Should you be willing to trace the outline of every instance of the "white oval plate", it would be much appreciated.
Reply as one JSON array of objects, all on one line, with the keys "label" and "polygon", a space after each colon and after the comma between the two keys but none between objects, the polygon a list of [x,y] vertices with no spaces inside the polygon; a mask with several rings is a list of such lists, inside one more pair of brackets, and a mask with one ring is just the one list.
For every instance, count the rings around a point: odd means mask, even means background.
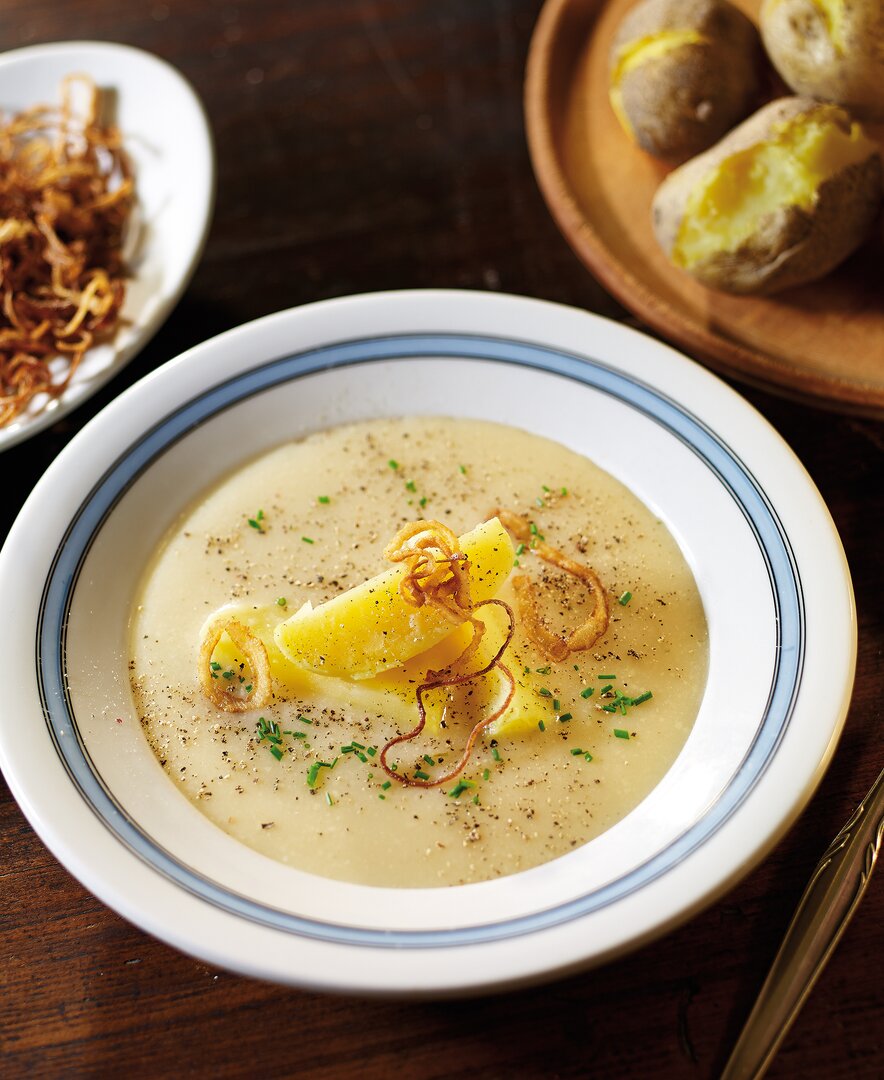
[{"label": "white oval plate", "polygon": [[114,121],[124,136],[124,146],[133,164],[136,185],[138,230],[120,325],[113,339],[89,350],[62,395],[54,399],[40,394],[14,422],[0,428],[0,451],[46,428],[87,399],[133,358],[165,321],[190,279],[203,249],[214,201],[214,153],[207,121],[201,104],[190,84],[169,64],[142,50],[113,43],[83,41],[38,45],[0,54],[0,107],[7,116],[38,104],[58,104],[62,80],[72,73],[89,75],[99,88],[115,92]]},{"label": "white oval plate", "polygon": [[[334,300],[264,318],[203,344],[149,376],[106,407],[54,461],[22,511],[0,556],[0,591],[5,599],[0,648],[8,672],[0,734],[0,762],[15,796],[49,849],[97,896],[141,927],[187,952],[240,972],[315,988],[390,994],[449,994],[521,984],[599,962],[657,935],[717,896],[762,857],[802,809],[830,759],[846,713],[853,676],[856,638],[851,586],[838,536],[814,486],[782,440],[743,400],[702,368],[648,337],[585,313],[528,299],[464,292],[405,292]],[[541,867],[496,881],[441,889],[393,890],[344,884],[296,871],[247,849],[210,824],[176,789],[148,749],[133,706],[127,673],[128,619],[136,584],[152,551],[183,509],[237,465],[270,446],[343,421],[418,412],[499,420],[551,437],[595,460],[634,490],[669,526],[693,567],[707,612],[710,635],[710,676],[696,725],[671,771],[632,813],[594,841]]]}]

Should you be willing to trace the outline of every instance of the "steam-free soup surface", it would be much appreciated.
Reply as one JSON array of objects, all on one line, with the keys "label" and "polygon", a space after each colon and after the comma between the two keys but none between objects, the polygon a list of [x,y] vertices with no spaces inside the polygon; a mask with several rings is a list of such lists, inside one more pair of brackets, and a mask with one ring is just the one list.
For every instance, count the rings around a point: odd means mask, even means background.
[{"label": "steam-free soup surface", "polygon": [[[674,761],[696,717],[707,673],[707,628],[693,576],[671,534],[633,494],[586,459],[549,440],[488,422],[420,418],[345,425],[281,447],[248,464],[211,491],[172,531],[146,576],[132,619],[132,687],[147,739],[174,784],[205,815],[234,838],[283,863],[327,877],[382,886],[440,886],[485,880],[533,867],[584,844],[624,816],[651,791]],[[312,676],[297,693],[277,685],[275,699],[260,709],[231,714],[208,703],[199,686],[198,659],[201,628],[212,612],[230,602],[276,609],[283,620],[309,600],[314,606],[386,569],[382,548],[401,525],[418,518],[437,519],[463,535],[497,507],[513,509],[528,518],[548,543],[598,571],[611,599],[611,626],[594,648],[556,664],[539,653],[520,624],[505,658],[533,715],[518,730],[481,738],[461,779],[430,789],[405,788],[379,768],[380,748],[417,721],[414,687],[391,675],[362,683]],[[492,690],[476,694],[476,716],[463,707],[390,755],[402,775],[439,774],[456,761]],[[545,577],[544,616],[560,632],[577,626],[593,606],[592,595],[576,580],[545,565],[525,546],[513,572]],[[278,743],[259,736],[274,721],[279,727]],[[499,594],[517,610],[511,581]]]}]

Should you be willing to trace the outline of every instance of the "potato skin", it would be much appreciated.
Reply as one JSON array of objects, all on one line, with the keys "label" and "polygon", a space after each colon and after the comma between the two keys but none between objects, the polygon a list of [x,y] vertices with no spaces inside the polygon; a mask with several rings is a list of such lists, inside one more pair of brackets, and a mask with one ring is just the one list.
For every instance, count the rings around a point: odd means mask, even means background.
[{"label": "potato skin", "polygon": [[[873,151],[863,160],[841,169],[818,186],[816,203],[809,212],[796,206],[784,207],[762,218],[755,232],[734,251],[720,251],[686,271],[709,288],[739,294],[767,294],[818,279],[838,265],[867,238],[884,198],[884,171],[879,153]],[[670,260],[691,190],[704,174],[724,158],[767,140],[780,123],[821,110],[829,114],[833,108],[806,97],[780,98],[761,109],[712,148],[670,173],[660,186],[652,204],[652,223],[658,241]],[[844,110],[838,109],[834,120],[848,130],[852,119]]]},{"label": "potato skin", "polygon": [[884,119],[884,4],[879,0],[842,0],[843,47],[839,48],[831,38],[824,13],[813,0],[765,0],[760,13],[761,36],[768,55],[783,80],[796,93],[844,105],[859,119]]},{"label": "potato skin", "polygon": [[613,80],[620,51],[628,43],[669,30],[694,30],[706,39],[703,43],[683,44],[662,56],[648,60],[621,78],[622,105],[637,144],[652,154],[677,163],[709,147],[731,127],[750,112],[758,95],[763,52],[758,34],[752,22],[727,0],[645,0],[629,11],[617,29],[609,55],[609,82]]}]

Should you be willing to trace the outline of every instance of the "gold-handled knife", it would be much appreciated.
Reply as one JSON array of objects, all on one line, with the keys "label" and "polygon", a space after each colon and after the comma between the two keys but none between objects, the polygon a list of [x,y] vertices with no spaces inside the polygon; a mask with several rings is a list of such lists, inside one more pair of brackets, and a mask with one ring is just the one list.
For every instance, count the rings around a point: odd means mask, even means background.
[{"label": "gold-handled knife", "polygon": [[756,1002],[723,1072],[720,1080],[754,1080],[764,1074],[837,944],[866,889],[884,837],[884,773],[882,769],[870,791],[832,842],[814,871]]}]

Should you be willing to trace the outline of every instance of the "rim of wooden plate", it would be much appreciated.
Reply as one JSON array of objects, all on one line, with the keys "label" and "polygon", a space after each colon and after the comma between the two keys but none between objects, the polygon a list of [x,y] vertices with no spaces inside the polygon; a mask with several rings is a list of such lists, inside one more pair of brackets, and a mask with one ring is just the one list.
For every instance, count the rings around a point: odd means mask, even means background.
[{"label": "rim of wooden plate", "polygon": [[527,144],[536,179],[552,217],[579,259],[615,298],[650,327],[672,343],[690,350],[693,356],[715,370],[743,382],[813,406],[878,418],[884,417],[884,384],[877,386],[855,380],[844,380],[786,365],[767,354],[724,337],[681,313],[638,279],[606,245],[580,207],[562,160],[557,139],[554,103],[566,100],[574,69],[587,45],[588,35],[607,0],[546,0],[541,10],[529,45],[524,88],[524,106]]}]

